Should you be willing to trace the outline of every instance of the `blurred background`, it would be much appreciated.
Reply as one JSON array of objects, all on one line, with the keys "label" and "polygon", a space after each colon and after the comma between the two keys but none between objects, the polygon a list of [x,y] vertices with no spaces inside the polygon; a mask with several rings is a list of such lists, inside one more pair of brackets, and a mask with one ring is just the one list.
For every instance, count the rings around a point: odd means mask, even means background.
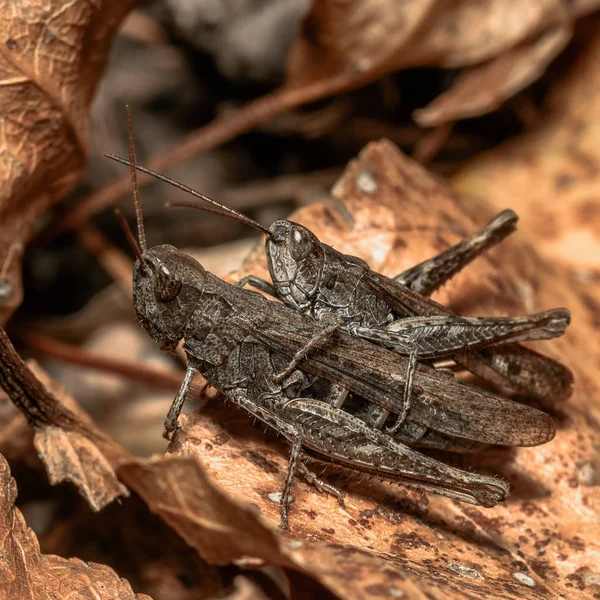
[{"label": "blurred background", "polygon": [[[536,187],[515,165],[540,165],[549,140],[563,139],[551,148],[561,158],[583,157],[576,168],[557,166],[542,173],[554,187],[540,190],[540,205],[587,196],[578,217],[581,227],[592,227],[600,211],[596,173],[600,150],[593,135],[600,99],[598,66],[600,53],[598,1],[521,3],[505,1],[400,3],[389,1],[350,3],[301,0],[164,0],[137,4],[117,26],[120,14],[106,30],[106,65],[90,88],[89,123],[81,119],[89,140],[89,159],[83,175],[65,197],[46,202],[29,234],[33,241],[23,258],[23,300],[10,323],[23,354],[36,357],[113,438],[141,457],[165,450],[161,425],[173,396],[180,364],[162,355],[136,323],[128,291],[133,256],[111,208],[117,205],[134,224],[132,201],[125,182],[121,192],[111,191],[112,182],[127,175],[126,168],[103,157],[104,152],[128,156],[124,104],[132,108],[138,163],[147,164],[267,225],[298,207],[327,200],[330,189],[347,164],[371,141],[387,138],[435,174],[452,180],[457,188],[487,196],[487,182],[506,179],[506,191],[490,185],[490,203],[519,211],[518,194]],[[19,500],[28,522],[39,535],[45,550],[110,564],[115,545],[141,548],[147,541],[104,537],[105,521],[97,520],[67,485],[52,490],[39,484],[37,457],[15,436],[2,447],[19,482]],[[194,254],[210,272],[223,276],[238,267],[257,241],[257,232],[241,224],[210,214],[165,208],[165,201],[189,199],[164,183],[148,182],[142,188],[148,246],[167,242]],[[121,572],[157,598],[206,597],[226,588],[234,573],[204,573],[197,588],[189,573],[215,569],[186,563],[176,581],[168,584],[155,572],[134,562]],[[142,370],[124,377],[95,359],[100,355],[131,361],[166,375],[160,385],[144,386]],[[590,256],[573,268],[577,277],[596,286],[600,272],[600,248],[594,239]],[[542,239],[557,224],[533,204],[523,217]],[[552,248],[553,257],[566,262],[581,255],[582,232]],[[74,534],[81,520],[99,525],[89,544]],[[21,285],[5,265],[2,281],[7,297]],[[16,425],[14,407],[7,401],[1,406],[3,423]],[[6,266],[23,251],[21,246],[3,254]],[[124,515],[112,507],[112,522],[116,528]],[[96,369],[80,368],[86,361]]]}]

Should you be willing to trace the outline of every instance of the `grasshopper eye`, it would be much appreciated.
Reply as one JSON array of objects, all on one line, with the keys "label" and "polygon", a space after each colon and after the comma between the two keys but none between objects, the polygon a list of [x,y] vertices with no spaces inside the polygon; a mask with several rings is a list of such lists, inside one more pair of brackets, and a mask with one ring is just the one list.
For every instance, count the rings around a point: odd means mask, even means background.
[{"label": "grasshopper eye", "polygon": [[311,254],[313,247],[313,243],[309,232],[302,228],[294,228],[291,233],[290,237],[289,248],[292,258],[297,261],[303,260]]},{"label": "grasshopper eye", "polygon": [[158,268],[155,283],[155,294],[159,301],[164,302],[168,302],[174,299],[180,292],[182,284],[181,280],[173,276],[169,269],[162,263]]}]

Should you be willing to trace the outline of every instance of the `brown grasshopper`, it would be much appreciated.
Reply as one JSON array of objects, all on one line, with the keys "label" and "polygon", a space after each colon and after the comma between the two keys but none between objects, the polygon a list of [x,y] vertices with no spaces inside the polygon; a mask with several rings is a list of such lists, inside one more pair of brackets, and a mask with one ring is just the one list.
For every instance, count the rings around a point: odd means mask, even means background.
[{"label": "brown grasshopper", "polygon": [[[169,203],[170,206],[190,207],[215,213],[246,223],[266,234],[267,261],[273,285],[251,274],[243,279],[237,285],[251,284],[299,311],[309,313],[317,319],[338,318],[343,330],[411,357],[410,367],[419,359],[450,357],[455,363],[502,388],[520,392],[551,408],[571,395],[573,379],[571,372],[558,362],[513,342],[559,336],[570,321],[567,309],[558,309],[525,317],[498,319],[458,317],[443,306],[427,297],[488,248],[500,242],[515,229],[518,217],[512,210],[505,210],[479,232],[442,253],[391,279],[375,272],[360,258],[341,253],[321,242],[308,228],[282,218],[268,228],[184,185],[156,172],[137,165],[137,169],[203,200],[216,208],[190,203]],[[513,336],[515,326],[525,320],[535,328],[550,315],[554,320],[546,327],[553,330],[548,337]],[[128,165],[126,160],[110,155],[112,159]],[[340,389],[339,396],[341,403],[345,395]]]},{"label": "brown grasshopper", "polygon": [[[326,325],[278,302],[269,301],[259,294],[231,285],[205,271],[197,261],[168,244],[146,249],[135,162],[131,117],[128,112],[130,164],[138,225],[139,246],[129,230],[128,236],[136,254],[133,277],[135,310],[141,325],[163,350],[173,351],[183,338],[188,362],[186,375],[166,420],[166,431],[172,431],[195,374],[198,370],[229,399],[281,433],[293,446],[281,503],[282,526],[288,527],[287,507],[295,469],[299,468],[316,486],[334,491],[312,474],[300,460],[300,451],[316,460],[336,464],[489,508],[507,497],[508,485],[498,479],[459,470],[411,449],[408,443],[465,452],[474,443],[531,446],[552,440],[555,430],[552,419],[536,409],[507,400],[422,364],[414,366],[414,385],[407,386],[408,359],[380,346],[340,330],[337,322]],[[404,414],[392,438],[364,416],[374,404],[395,415]],[[352,404],[338,408],[332,398],[318,395],[319,385],[325,379],[353,392]],[[538,329],[529,327],[514,334],[519,338],[538,335]],[[408,409],[404,401],[408,389],[410,395]],[[553,326],[542,335],[550,336]]]}]

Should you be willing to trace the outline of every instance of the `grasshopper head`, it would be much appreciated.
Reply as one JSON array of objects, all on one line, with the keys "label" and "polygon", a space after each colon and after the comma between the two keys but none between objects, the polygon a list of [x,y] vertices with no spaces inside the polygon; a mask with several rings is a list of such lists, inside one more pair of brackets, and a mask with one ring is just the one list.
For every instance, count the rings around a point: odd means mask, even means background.
[{"label": "grasshopper head", "polygon": [[138,260],[134,263],[133,286],[133,300],[138,320],[146,331],[163,350],[173,352],[182,338],[187,322],[198,305],[204,287],[205,277],[205,270],[196,260],[170,245],[161,245],[147,250],[141,255],[142,261]]},{"label": "grasshopper head", "polygon": [[304,309],[308,307],[317,290],[324,258],[324,251],[317,237],[308,229],[296,223],[285,220],[277,220],[270,228],[266,240],[267,261],[271,277],[281,299],[288,305],[298,309]]}]

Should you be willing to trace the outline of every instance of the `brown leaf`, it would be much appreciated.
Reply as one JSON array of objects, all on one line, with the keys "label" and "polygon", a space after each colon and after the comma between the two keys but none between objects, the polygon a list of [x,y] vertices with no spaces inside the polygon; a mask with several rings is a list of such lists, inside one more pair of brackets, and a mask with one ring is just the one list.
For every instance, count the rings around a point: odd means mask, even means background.
[{"label": "brown leaf", "polygon": [[120,477],[129,482],[155,513],[159,515],[172,527],[210,563],[224,565],[246,556],[257,556],[270,562],[281,563],[282,557],[278,550],[275,536],[251,509],[231,501],[226,495],[211,484],[200,463],[195,457],[176,457],[168,456],[149,459],[139,459],[123,463],[118,470]]},{"label": "brown leaf", "polygon": [[[35,364],[26,365],[15,351],[5,332],[0,328],[1,359],[0,364],[0,383],[11,399],[29,420],[34,429],[34,444],[46,466],[50,482],[54,484],[66,480],[72,481],[94,510],[99,510],[119,496],[128,496],[128,490],[118,482],[112,466],[116,460],[127,456],[127,452],[95,427],[90,419],[66,393],[64,389],[56,384]],[[58,398],[65,399],[62,403]]]},{"label": "brown leaf", "polygon": [[[303,568],[345,598],[348,573],[360,573],[356,564],[341,571],[342,549],[368,563],[370,577],[381,577],[376,589],[389,589],[386,568],[416,587],[400,589],[417,597],[416,592],[440,598],[463,598],[467,592],[476,597],[496,597],[501,588],[505,598],[554,597],[584,598],[596,591],[593,583],[600,554],[600,492],[597,455],[600,432],[594,416],[599,404],[596,384],[582,386],[579,377],[575,393],[559,422],[559,431],[554,442],[535,448],[501,449],[455,460],[459,467],[496,472],[508,480],[513,489],[507,502],[492,509],[475,508],[432,495],[423,496],[405,488],[341,479],[329,480],[347,493],[344,509],[300,480],[294,483],[290,531],[303,540],[320,540],[336,547],[314,545],[302,552]],[[309,227],[325,242],[368,261],[373,268],[391,276],[443,250],[485,224],[494,213],[482,203],[461,197],[398,151],[391,143],[384,141],[369,145],[349,167],[332,191],[338,203],[308,206],[291,217]],[[464,314],[520,314],[562,305],[573,310],[573,325],[564,338],[535,346],[544,353],[561,359],[578,372],[594,372],[600,356],[600,335],[589,340],[590,319],[578,285],[571,281],[567,271],[546,263],[518,234],[476,261],[436,294],[436,299]],[[259,431],[249,428],[243,416],[215,406],[213,418],[195,414],[186,417],[171,451],[199,456],[208,472],[233,498],[259,507],[264,519],[276,525],[279,510],[272,494],[282,489],[288,450],[264,441]],[[233,280],[250,272],[268,277],[262,243]],[[358,574],[352,585],[364,585]]]},{"label": "brown leaf", "polygon": [[70,481],[75,485],[94,511],[98,511],[118,497],[130,495],[126,487],[120,484],[111,466],[97,447],[90,440],[79,433],[66,431],[58,427],[46,426],[34,433],[34,445],[45,465],[50,483],[55,485],[63,481]]},{"label": "brown leaf", "polygon": [[345,73],[349,82],[363,74],[381,70],[388,72],[398,68],[393,64],[400,49],[407,47],[415,33],[429,18],[438,0],[412,1],[399,6],[389,2],[368,1],[357,4],[325,0],[313,2],[311,10],[304,21],[302,30],[288,57],[288,83],[293,86],[304,85]]},{"label": "brown leaf", "polygon": [[[413,574],[366,552],[330,544],[317,544],[293,539],[276,528],[278,513],[277,504],[265,498],[260,499],[261,513],[266,507],[271,517],[266,521],[253,506],[257,493],[253,485],[261,486],[260,496],[267,496],[267,483],[262,469],[261,458],[269,472],[275,463],[262,457],[263,447],[256,451],[253,443],[243,452],[251,457],[249,469],[232,469],[231,445],[223,445],[223,451],[211,456],[220,462],[220,469],[212,461],[209,466],[212,473],[217,468],[219,480],[226,479],[225,488],[240,499],[235,499],[207,475],[194,449],[188,454],[179,449],[182,455],[133,460],[120,465],[119,476],[130,482],[152,510],[169,524],[208,562],[219,564],[237,563],[241,566],[258,567],[265,562],[304,572],[313,577],[339,598],[349,599],[366,597],[377,589],[386,594],[419,593],[408,598],[426,598],[419,590],[429,588],[429,582],[421,585]],[[216,423],[205,424],[206,418],[191,418],[190,426],[180,437],[186,438],[200,433],[213,435]],[[308,500],[313,501],[311,515],[318,509],[322,514],[321,523],[327,524],[327,509],[323,510],[323,498],[308,494]],[[317,539],[328,539],[314,524],[301,534],[317,531]],[[279,455],[275,460],[284,468],[285,461]],[[246,497],[241,490],[252,490]],[[235,482],[227,478],[228,474],[236,478]],[[454,588],[452,581],[446,583]]]},{"label": "brown leaf", "polygon": [[4,324],[21,300],[20,259],[32,233],[32,228],[39,216],[71,190],[80,179],[86,166],[88,150],[88,109],[96,85],[104,66],[113,34],[132,4],[129,0],[102,5],[86,1],[73,3],[51,0],[43,4],[0,2],[0,26],[2,49],[0,53],[0,106],[3,116],[3,133],[0,143],[0,160],[2,176],[0,196],[0,262],[3,281],[0,300],[0,324]]},{"label": "brown leaf", "polygon": [[[186,135],[182,140],[146,160],[147,168],[167,172],[197,153],[212,149],[302,106],[363,86],[395,70],[425,65],[453,68],[484,63],[557,27],[569,26],[578,18],[597,9],[600,0],[579,0],[567,3],[563,0],[547,0],[535,3],[524,3],[517,0],[462,0],[458,3],[439,0],[406,0],[400,3],[389,0],[364,0],[360,2],[340,2],[336,0],[314,1],[287,61],[287,78],[284,86],[210,122]],[[92,193],[49,225],[38,238],[47,241],[60,232],[80,227],[90,216],[110,206],[131,189],[129,175],[124,175]],[[140,174],[139,183],[144,186],[150,179]],[[372,140],[372,124],[368,124],[368,138]]]},{"label": "brown leaf", "polygon": [[425,108],[415,111],[413,115],[416,122],[423,127],[429,127],[456,120],[480,116],[498,108],[508,99],[541,76],[550,62],[561,52],[571,38],[572,32],[568,26],[561,26],[546,32],[535,40],[513,48],[483,64],[464,70],[455,81],[450,89],[436,98]]},{"label": "brown leaf", "polygon": [[4,457],[0,454],[0,530],[2,534],[0,544],[0,597],[9,599],[52,600],[58,598],[77,598],[83,600],[151,600],[147,595],[134,593],[126,580],[122,579],[109,567],[93,563],[86,563],[75,558],[67,559],[58,556],[41,554],[35,534],[27,526],[21,513],[14,505],[17,494],[16,484],[10,473],[9,467]]},{"label": "brown leaf", "polygon": [[[435,0],[403,2],[372,0],[356,3],[341,3],[334,0],[315,1],[304,23],[302,33],[290,52],[288,63],[288,85],[305,86],[316,81],[343,77],[348,88],[357,87],[395,70],[427,65],[452,68],[482,65],[472,72],[468,70],[457,83],[458,89],[447,92],[442,109],[451,101],[456,119],[487,112],[537,78],[570,38],[569,24],[575,19],[598,8],[600,1],[590,0],[568,4],[560,0],[531,3],[524,3],[517,0],[469,0],[458,2]],[[492,91],[477,86],[492,77],[494,73],[508,77],[508,81],[496,80]],[[453,119],[428,117],[426,112],[419,120],[427,125]],[[470,97],[467,91],[477,89],[477,98]]]},{"label": "brown leaf", "polygon": [[[596,302],[600,302],[600,204],[600,145],[597,133],[600,122],[600,74],[597,67],[600,56],[600,37],[592,27],[584,38],[585,44],[575,65],[556,87],[550,99],[551,110],[540,118],[538,126],[529,133],[485,154],[465,167],[454,180],[456,187],[468,194],[486,198],[495,207],[513,205],[522,217],[522,228],[535,242],[536,248],[549,260],[567,266],[594,296]],[[588,309],[592,322],[598,323],[598,308],[590,304]],[[597,30],[598,20],[592,24]]]}]

